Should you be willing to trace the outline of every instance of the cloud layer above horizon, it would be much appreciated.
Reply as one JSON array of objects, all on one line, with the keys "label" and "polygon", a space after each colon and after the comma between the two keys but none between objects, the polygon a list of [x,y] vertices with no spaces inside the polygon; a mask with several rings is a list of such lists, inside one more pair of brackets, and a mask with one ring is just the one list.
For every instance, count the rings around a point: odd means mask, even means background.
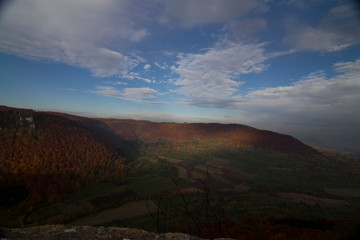
[{"label": "cloud layer above horizon", "polygon": [[[28,1],[14,0],[4,4],[0,14],[0,51],[3,57],[12,56],[34,63],[46,65],[63,64],[82,71],[80,77],[71,78],[71,69],[66,75],[67,80],[50,83],[56,90],[72,89],[72,97],[83,95],[90,103],[100,98],[111,98],[118,102],[118,106],[136,107],[136,117],[153,118],[179,115],[188,116],[190,121],[200,119],[224,122],[240,122],[261,127],[292,133],[308,132],[335,138],[339,136],[360,138],[360,104],[360,13],[353,1],[321,0],[287,1],[263,0],[158,0],[154,1],[126,0],[63,0],[36,0]],[[10,82],[13,75],[9,72],[6,79],[1,79],[4,89],[13,87]],[[10,98],[2,97],[1,101],[11,102]],[[109,115],[115,112],[114,108],[109,110]]]}]

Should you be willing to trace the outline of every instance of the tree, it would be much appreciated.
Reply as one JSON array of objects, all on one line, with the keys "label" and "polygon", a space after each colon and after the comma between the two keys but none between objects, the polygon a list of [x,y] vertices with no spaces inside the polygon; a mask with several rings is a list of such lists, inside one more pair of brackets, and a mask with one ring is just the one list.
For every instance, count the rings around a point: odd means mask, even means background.
[{"label": "tree", "polygon": [[173,178],[173,182],[176,189],[176,195],[169,192],[162,192],[157,199],[157,212],[151,212],[148,206],[149,213],[153,220],[154,225],[158,233],[162,233],[170,231],[181,231],[201,237],[212,238],[224,236],[222,224],[223,224],[224,210],[221,203],[212,198],[210,188],[210,176],[208,173],[202,181],[202,192],[195,194],[191,194],[185,195],[182,191],[177,181]]}]

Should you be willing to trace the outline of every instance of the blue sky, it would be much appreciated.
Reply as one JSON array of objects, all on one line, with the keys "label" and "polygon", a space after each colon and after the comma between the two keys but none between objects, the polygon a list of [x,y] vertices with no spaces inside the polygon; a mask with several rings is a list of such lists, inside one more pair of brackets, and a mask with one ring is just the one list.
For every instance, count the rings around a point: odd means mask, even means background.
[{"label": "blue sky", "polygon": [[10,0],[1,5],[0,16],[0,104],[17,107],[68,112],[88,116],[145,119],[157,121],[240,123],[293,135],[300,138],[313,137],[329,142],[360,149],[360,13],[355,1],[333,0],[158,0],[151,1],[131,0],[34,0],[30,1]]}]

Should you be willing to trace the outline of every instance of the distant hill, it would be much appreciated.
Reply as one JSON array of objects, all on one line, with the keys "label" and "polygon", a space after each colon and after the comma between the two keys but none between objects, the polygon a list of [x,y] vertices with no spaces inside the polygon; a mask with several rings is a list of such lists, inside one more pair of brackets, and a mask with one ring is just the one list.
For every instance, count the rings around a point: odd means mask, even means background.
[{"label": "distant hill", "polygon": [[138,154],[139,148],[146,146],[159,145],[169,149],[177,149],[188,145],[198,146],[211,145],[216,147],[227,146],[243,149],[250,149],[257,148],[305,156],[318,153],[317,151],[290,136],[262,130],[238,124],[196,123],[185,124],[167,123],[155,123],[147,121],[108,119],[95,119],[54,112],[38,112],[31,110],[13,108],[0,106],[0,185],[3,205],[16,203],[26,198],[33,202],[54,201],[63,195],[74,191],[84,186],[108,179],[124,176],[129,168],[130,160]]},{"label": "distant hill", "polygon": [[125,120],[111,119],[98,119],[105,123],[113,129],[118,134],[129,141],[140,140],[146,144],[157,143],[161,142],[169,146],[180,147],[185,144],[192,144],[212,142],[221,145],[235,146],[241,148],[259,148],[301,155],[316,154],[317,151],[293,137],[265,130],[261,130],[251,127],[239,124],[200,123],[157,123],[146,121]]}]

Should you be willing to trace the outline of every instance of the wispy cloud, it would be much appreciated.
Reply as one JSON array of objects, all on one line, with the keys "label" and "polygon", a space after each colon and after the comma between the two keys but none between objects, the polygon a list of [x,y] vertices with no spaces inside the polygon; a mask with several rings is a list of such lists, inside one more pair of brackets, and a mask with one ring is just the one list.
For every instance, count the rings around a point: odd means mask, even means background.
[{"label": "wispy cloud", "polygon": [[[272,106],[272,108],[277,108],[281,105],[287,105],[291,109],[305,110],[316,109],[320,111],[332,109],[331,113],[336,111],[334,107],[348,105],[346,106],[359,107],[360,105],[360,83],[359,79],[360,75],[360,60],[356,60],[355,62],[344,62],[336,63],[333,68],[337,75],[327,79],[325,74],[323,71],[319,71],[312,73],[298,81],[292,85],[269,88],[254,91],[248,94],[246,98],[252,101],[264,101],[263,106]],[[337,111],[341,111],[344,109],[338,109]]]},{"label": "wispy cloud", "polygon": [[284,39],[284,43],[289,44],[300,50],[304,50],[328,52],[332,52],[339,51],[353,45],[360,43],[360,22],[357,16],[356,10],[350,5],[343,5],[332,8],[328,15],[319,21],[318,25],[314,27],[295,20],[288,21],[287,34]]},{"label": "wispy cloud", "polygon": [[116,85],[128,85],[128,83],[121,81],[105,81],[102,83],[115,86]]},{"label": "wispy cloud", "polygon": [[241,74],[256,73],[266,70],[267,65],[263,63],[269,57],[265,52],[264,43],[258,44],[249,44],[235,43],[226,40],[218,43],[215,47],[208,49],[205,53],[189,54],[179,54],[177,63],[172,67],[172,71],[180,76],[173,82],[180,88],[176,91],[190,98],[185,102],[190,102],[195,105],[202,106],[227,107],[220,104],[229,103],[235,100],[238,89],[244,82],[238,79]]},{"label": "wispy cloud", "polygon": [[117,75],[129,71],[144,60],[134,54],[128,55],[123,51],[128,44],[139,42],[149,34],[146,28],[135,27],[131,17],[131,2],[127,1],[106,0],[102,1],[87,1],[83,0],[75,1],[66,0],[62,1],[50,0],[35,0],[31,1],[15,1],[10,5],[2,18],[2,23],[0,27],[0,51],[23,57],[61,62],[71,65],[89,69],[94,76],[103,77]]},{"label": "wispy cloud", "polygon": [[163,70],[167,69],[168,67],[169,66],[165,63],[162,65],[161,65],[157,62],[155,60],[154,65]]},{"label": "wispy cloud", "polygon": [[144,81],[148,83],[152,83],[153,81],[147,78],[142,77],[139,73],[135,72],[128,72],[130,73],[123,72],[122,74],[122,78],[131,80],[136,79]]},{"label": "wispy cloud", "polygon": [[89,92],[94,93],[109,97],[119,98],[131,101],[141,101],[139,100],[154,98],[155,96],[160,94],[159,92],[153,89],[147,87],[137,88],[124,88],[123,90],[119,90],[111,86],[97,86],[95,90]]},{"label": "wispy cloud", "polygon": [[128,85],[128,83],[120,81],[115,81],[114,84],[117,85]]},{"label": "wispy cloud", "polygon": [[148,70],[152,67],[151,66],[150,64],[146,64],[144,67],[144,70]]},{"label": "wispy cloud", "polygon": [[310,74],[291,85],[268,88],[261,90],[255,90],[243,97],[245,101],[238,105],[238,108],[246,112],[249,119],[256,121],[268,122],[269,125],[276,126],[283,129],[290,125],[292,129],[311,128],[319,133],[333,135],[352,136],[359,132],[360,128],[358,124],[360,121],[360,59],[353,62],[342,62],[334,64],[333,69],[336,75],[327,79],[325,72],[320,71]]}]

